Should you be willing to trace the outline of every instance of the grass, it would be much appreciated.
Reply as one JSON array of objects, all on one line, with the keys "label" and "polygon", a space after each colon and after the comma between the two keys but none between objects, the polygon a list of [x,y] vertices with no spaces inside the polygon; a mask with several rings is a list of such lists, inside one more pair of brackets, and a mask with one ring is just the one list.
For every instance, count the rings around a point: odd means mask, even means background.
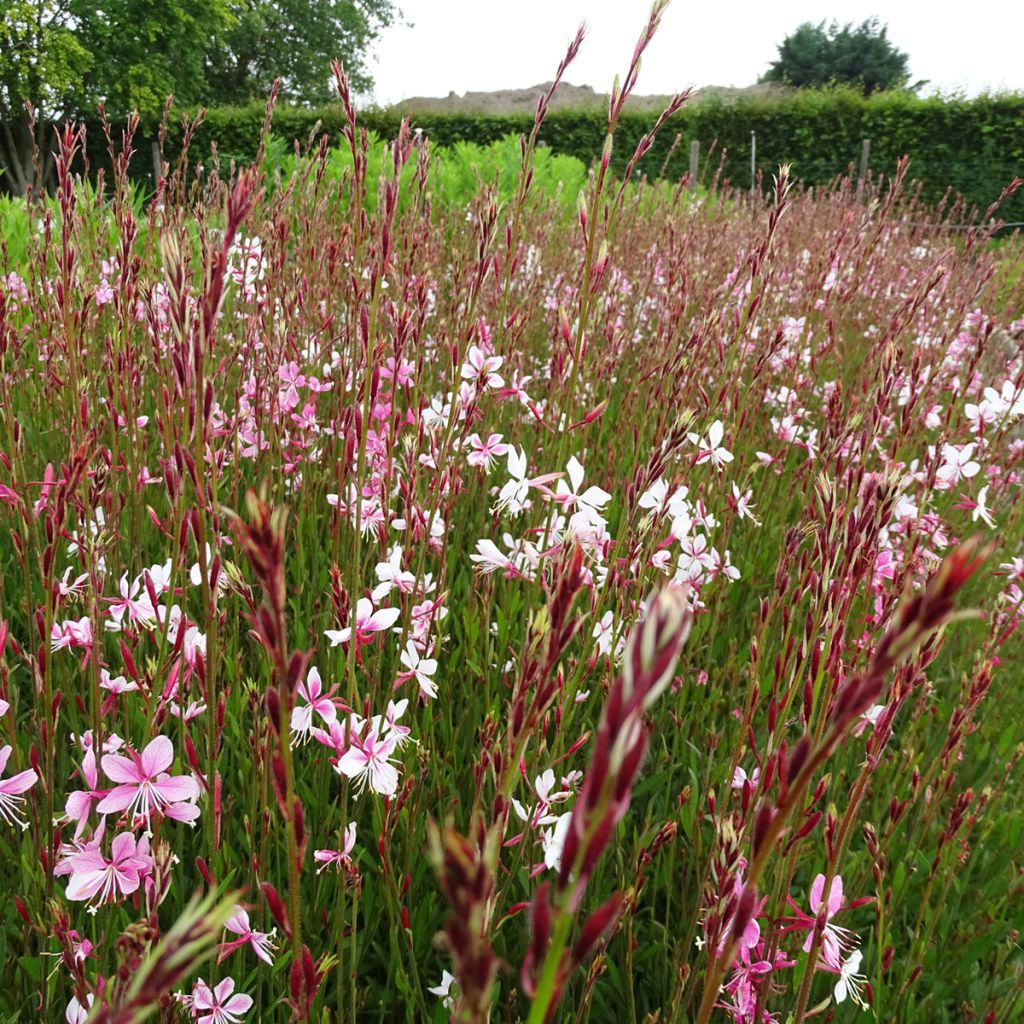
[{"label": "grass", "polygon": [[[529,143],[499,146],[478,187],[479,154],[421,152],[407,133],[389,145],[361,139],[353,112],[348,155],[274,153],[231,180],[175,174],[153,200],[130,191],[122,160],[103,193],[63,176],[55,199],[6,208],[0,343],[0,704],[9,760],[0,778],[0,846],[13,897],[0,908],[0,1020],[55,1019],[94,998],[94,1020],[185,1019],[218,998],[244,1020],[756,1020],[857,1019],[862,998],[886,1022],[1015,1021],[1021,1007],[1020,721],[1022,287],[1013,248],[988,246],[988,228],[953,237],[940,216],[903,194],[902,169],[875,194],[847,182],[802,194],[781,173],[771,197],[690,194],[559,170]],[[151,811],[113,789],[158,763],[176,780]],[[114,836],[135,851],[108,890],[91,873],[111,859]],[[841,876],[843,897],[818,915],[810,891]]]}]

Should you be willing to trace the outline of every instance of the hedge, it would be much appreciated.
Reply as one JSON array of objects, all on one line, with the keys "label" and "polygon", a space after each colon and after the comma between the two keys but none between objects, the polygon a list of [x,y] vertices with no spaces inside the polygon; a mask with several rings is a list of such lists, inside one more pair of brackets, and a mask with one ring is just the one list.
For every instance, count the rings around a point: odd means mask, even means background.
[{"label": "hedge", "polygon": [[[701,142],[701,178],[708,183],[719,168],[723,180],[746,187],[750,184],[750,132],[756,132],[757,169],[768,182],[780,163],[791,163],[796,176],[807,185],[822,184],[858,166],[863,138],[871,139],[871,172],[889,174],[902,154],[910,155],[910,178],[921,182],[923,198],[937,202],[950,186],[982,212],[1015,176],[1024,177],[1024,95],[988,95],[975,98],[921,98],[905,93],[884,93],[865,98],[850,90],[798,91],[782,98],[750,98],[727,103],[711,101],[687,104],[664,128],[639,168],[649,176],[679,177],[688,170],[691,140]],[[262,104],[209,110],[196,136],[193,153],[206,154],[214,141],[223,160],[250,161],[255,154],[264,115]],[[435,142],[446,146],[463,140],[485,145],[508,135],[530,131],[532,117],[417,113],[411,121]],[[601,150],[606,123],[603,109],[552,112],[545,123],[540,138],[556,152],[578,157],[588,165]],[[279,106],[274,113],[272,132],[288,141],[304,142],[316,126],[339,142],[343,113],[337,105],[318,109]],[[621,171],[636,142],[653,122],[653,114],[626,112],[619,125],[613,159],[614,170]],[[394,137],[401,117],[392,111],[368,110],[360,114],[360,124],[386,138]],[[133,171],[143,178],[152,173],[148,140],[138,140]],[[1001,216],[1008,221],[1024,221],[1023,189],[1002,207]],[[90,158],[94,167],[105,163],[102,132],[89,131]],[[180,148],[181,128],[176,122],[169,132],[165,153],[172,159]]]}]

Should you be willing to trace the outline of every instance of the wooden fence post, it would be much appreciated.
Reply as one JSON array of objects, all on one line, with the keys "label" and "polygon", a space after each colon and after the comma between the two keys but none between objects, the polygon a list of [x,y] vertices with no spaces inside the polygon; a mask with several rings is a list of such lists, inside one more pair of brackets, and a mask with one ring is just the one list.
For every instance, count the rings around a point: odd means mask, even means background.
[{"label": "wooden fence post", "polygon": [[862,140],[862,146],[859,171],[859,180],[863,181],[867,178],[869,166],[870,148],[870,139],[866,138]]},{"label": "wooden fence post", "polygon": [[690,182],[690,188],[692,192],[696,192],[697,186],[700,142],[696,140],[691,141],[690,154],[689,172]]},{"label": "wooden fence post", "polygon": [[751,192],[753,192],[756,186],[756,133],[752,129],[751,133]]}]

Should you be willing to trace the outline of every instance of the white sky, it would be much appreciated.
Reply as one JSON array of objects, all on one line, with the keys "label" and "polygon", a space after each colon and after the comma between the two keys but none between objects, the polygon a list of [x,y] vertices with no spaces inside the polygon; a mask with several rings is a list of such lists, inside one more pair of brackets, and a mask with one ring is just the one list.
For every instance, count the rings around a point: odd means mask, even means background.
[{"label": "white sky", "polygon": [[[837,0],[832,8],[804,0],[781,3],[759,0],[698,3],[675,0],[663,17],[662,25],[643,62],[636,93],[672,93],[690,85],[749,86],[777,55],[776,45],[802,21],[836,20],[858,24],[876,14],[887,25],[890,42],[910,55],[911,80],[928,79],[924,92],[1024,91],[1024,4],[1017,0],[978,0],[966,6],[894,0],[880,1]],[[587,21],[588,35],[565,80],[607,92],[615,74],[623,75],[649,8],[648,0],[404,0],[396,0],[408,23],[388,29],[376,43],[370,65],[377,83],[372,98],[384,105],[412,96],[443,96],[455,92],[527,87],[551,79],[579,22]]]}]

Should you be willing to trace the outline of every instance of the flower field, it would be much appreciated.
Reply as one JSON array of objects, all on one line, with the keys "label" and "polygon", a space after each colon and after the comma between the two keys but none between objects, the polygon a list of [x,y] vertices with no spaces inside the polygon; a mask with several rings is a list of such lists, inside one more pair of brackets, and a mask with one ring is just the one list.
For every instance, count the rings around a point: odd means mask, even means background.
[{"label": "flower field", "polygon": [[815,1020],[1011,1024],[1023,1015],[1021,603],[1024,599],[1024,284],[1019,243],[992,246],[988,228],[952,233],[966,211],[918,204],[901,165],[885,182],[801,192],[784,167],[766,196],[614,181],[607,170],[617,117],[657,21],[657,7],[609,109],[609,142],[575,201],[532,183],[535,135],[523,140],[515,182],[481,182],[468,202],[435,202],[429,144],[405,129],[377,161],[336,71],[349,122],[345,171],[329,174],[326,148],[294,159],[290,177],[210,165],[200,180],[188,152],[144,201],[126,179],[128,136],[111,131],[113,174],[96,187],[70,173],[81,137],[64,133],[57,197],[28,206],[31,229],[17,261],[5,246],[0,285],[0,849],[8,894],[0,908],[0,1021],[503,1021],[794,1022]]}]

